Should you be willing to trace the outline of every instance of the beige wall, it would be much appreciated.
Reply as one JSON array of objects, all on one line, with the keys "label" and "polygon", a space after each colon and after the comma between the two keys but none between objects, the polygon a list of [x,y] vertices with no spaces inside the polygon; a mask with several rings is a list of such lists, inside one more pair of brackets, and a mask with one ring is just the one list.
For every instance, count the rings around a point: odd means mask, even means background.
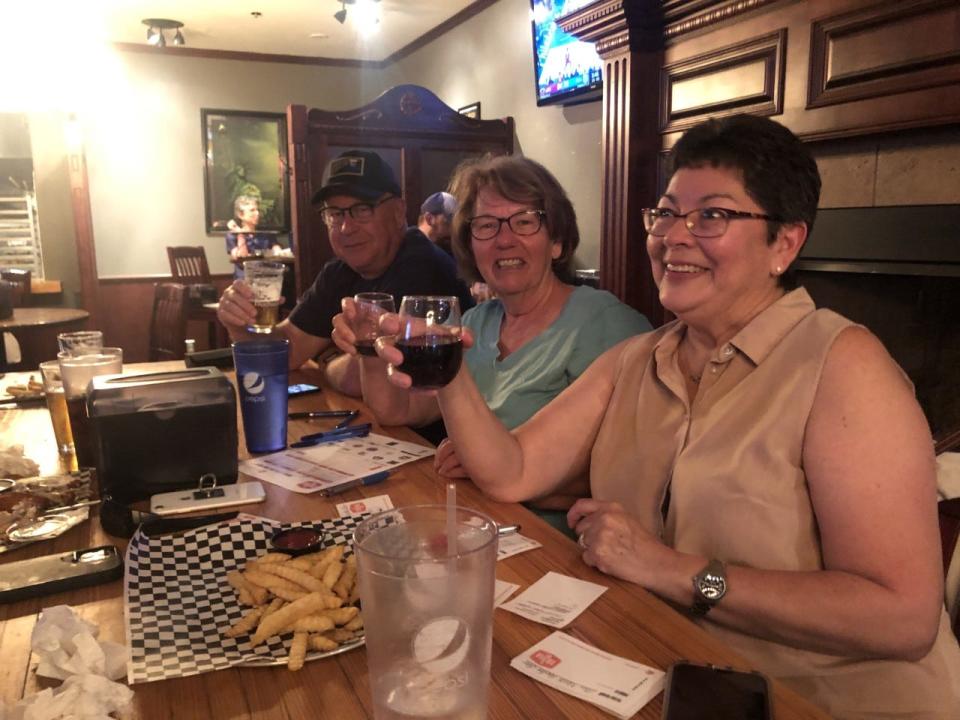
[{"label": "beige wall", "polygon": [[66,280],[70,293],[76,292],[76,255],[72,244],[69,196],[63,156],[64,138],[61,126],[67,113],[77,113],[87,159],[98,273],[100,277],[167,275],[169,270],[164,247],[175,244],[204,245],[213,273],[230,272],[221,236],[205,234],[200,109],[209,108],[283,112],[289,102],[335,110],[366,104],[392,85],[409,82],[427,87],[453,108],[480,100],[484,118],[512,115],[516,121],[518,150],[550,167],[568,191],[578,212],[582,240],[578,258],[581,265],[594,266],[598,263],[600,215],[600,102],[569,108],[537,108],[535,100],[528,0],[502,0],[385,71],[199,58],[166,53],[128,52],[110,48],[77,70],[82,81],[64,74],[61,67],[42,69],[0,103],[32,114],[45,139],[38,155],[38,190],[44,185],[49,199],[63,192],[61,205],[50,199],[40,206],[47,275]]},{"label": "beige wall", "polygon": [[480,100],[483,119],[513,116],[516,122],[517,150],[542,163],[552,171],[567,191],[576,209],[582,239],[577,256],[579,265],[595,267],[599,261],[601,162],[601,103],[597,101],[567,108],[555,106],[536,107],[529,0],[502,0],[418,51],[385,70],[389,86],[407,81],[427,87],[453,108]]},{"label": "beige wall", "polygon": [[166,245],[204,245],[213,273],[231,272],[222,235],[205,235],[201,122],[201,108],[283,112],[289,102],[329,108],[348,108],[370,101],[384,90],[379,74],[353,69],[184,57],[167,54],[116,51],[117,66],[107,79],[110,88],[98,92],[102,100],[82,114],[99,277],[112,277],[169,274]]}]

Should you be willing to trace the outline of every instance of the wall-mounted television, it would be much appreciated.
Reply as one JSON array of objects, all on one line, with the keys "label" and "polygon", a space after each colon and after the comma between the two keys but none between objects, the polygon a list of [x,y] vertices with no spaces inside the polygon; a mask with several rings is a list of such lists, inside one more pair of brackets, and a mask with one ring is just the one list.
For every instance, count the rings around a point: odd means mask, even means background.
[{"label": "wall-mounted television", "polygon": [[537,100],[538,107],[554,103],[567,104],[585,102],[600,98],[602,94],[602,72],[603,64],[592,43],[584,42],[564,32],[556,23],[556,19],[572,12],[595,0],[531,0],[533,44]]}]

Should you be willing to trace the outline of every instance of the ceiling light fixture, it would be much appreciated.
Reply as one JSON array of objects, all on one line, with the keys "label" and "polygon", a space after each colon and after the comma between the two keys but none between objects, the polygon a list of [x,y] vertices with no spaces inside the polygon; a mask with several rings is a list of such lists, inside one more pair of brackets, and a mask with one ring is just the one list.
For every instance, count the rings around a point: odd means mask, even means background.
[{"label": "ceiling light fixture", "polygon": [[374,8],[374,3],[379,3],[381,0],[337,0],[341,6],[340,10],[334,13],[334,18],[341,24],[345,23],[347,15],[347,10],[346,5],[357,5],[357,11],[359,14],[359,21],[365,26],[371,26],[379,23],[379,13]]},{"label": "ceiling light fixture", "polygon": [[172,39],[173,46],[181,46],[185,45],[185,39],[180,29],[184,26],[184,23],[174,20],[158,18],[149,18],[141,20],[143,24],[148,26],[147,37],[148,44],[158,47],[166,47],[167,43],[166,38],[163,33],[164,30],[175,30],[176,32]]}]

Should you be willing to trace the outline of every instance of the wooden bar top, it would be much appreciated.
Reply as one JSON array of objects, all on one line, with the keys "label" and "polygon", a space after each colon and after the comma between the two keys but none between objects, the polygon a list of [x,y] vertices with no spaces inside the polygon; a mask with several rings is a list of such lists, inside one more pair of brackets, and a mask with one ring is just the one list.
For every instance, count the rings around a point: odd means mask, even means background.
[{"label": "wooden bar top", "polygon": [[[750,670],[750,665],[701,628],[644,589],[603,574],[583,564],[576,544],[520,505],[489,501],[467,480],[458,483],[458,503],[484,512],[501,524],[521,524],[523,534],[544,546],[497,562],[497,577],[525,588],[551,570],[601,584],[609,589],[564,631],[610,653],[663,669],[681,658]],[[155,718],[247,720],[365,719],[373,716],[365,650],[361,648],[329,658],[308,662],[300,672],[290,672],[284,667],[234,668],[196,676],[135,685],[133,706],[121,716],[124,720],[151,720]],[[30,635],[41,609],[62,603],[72,606],[83,618],[100,625],[100,639],[125,642],[122,580],[100,585],[0,606],[0,701],[10,704],[43,688],[57,685],[34,675],[37,659],[31,656]],[[510,660],[554,631],[504,610],[495,610],[488,718],[504,719],[610,718],[593,706],[537,682],[509,667]],[[335,503],[387,493],[395,506],[445,502],[445,484],[435,475],[430,458],[399,467],[386,482],[367,488],[356,488],[330,498],[292,493],[266,482],[267,502],[245,509],[257,515],[285,521],[314,520],[336,517]],[[26,454],[41,463],[43,473],[56,471],[58,464],[51,426],[45,407],[0,411],[0,432],[6,442],[25,442]],[[0,556],[0,563],[109,543],[125,549],[126,541],[105,535],[94,512],[92,519],[55,538]],[[772,682],[775,716],[779,720],[824,718],[828,716],[777,682]],[[360,402],[327,390],[290,401],[290,411],[361,408],[363,421],[374,420]],[[327,429],[336,421],[290,422],[289,436],[295,440],[304,433]],[[662,694],[644,707],[636,717],[651,720],[661,718]],[[293,372],[291,381],[321,384],[319,370],[310,369]],[[404,440],[424,442],[407,427],[377,430]],[[183,367],[179,362],[127,366],[129,371]],[[240,431],[242,457],[247,457]]]}]

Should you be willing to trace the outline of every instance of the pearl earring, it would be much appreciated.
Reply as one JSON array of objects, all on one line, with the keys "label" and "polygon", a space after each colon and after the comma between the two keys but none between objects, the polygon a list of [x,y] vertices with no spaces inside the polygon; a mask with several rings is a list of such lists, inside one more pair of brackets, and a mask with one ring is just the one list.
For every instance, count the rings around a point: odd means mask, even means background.
[{"label": "pearl earring", "polygon": [[778,276],[783,273],[782,272],[782,268],[780,265],[776,266],[774,274]]}]

